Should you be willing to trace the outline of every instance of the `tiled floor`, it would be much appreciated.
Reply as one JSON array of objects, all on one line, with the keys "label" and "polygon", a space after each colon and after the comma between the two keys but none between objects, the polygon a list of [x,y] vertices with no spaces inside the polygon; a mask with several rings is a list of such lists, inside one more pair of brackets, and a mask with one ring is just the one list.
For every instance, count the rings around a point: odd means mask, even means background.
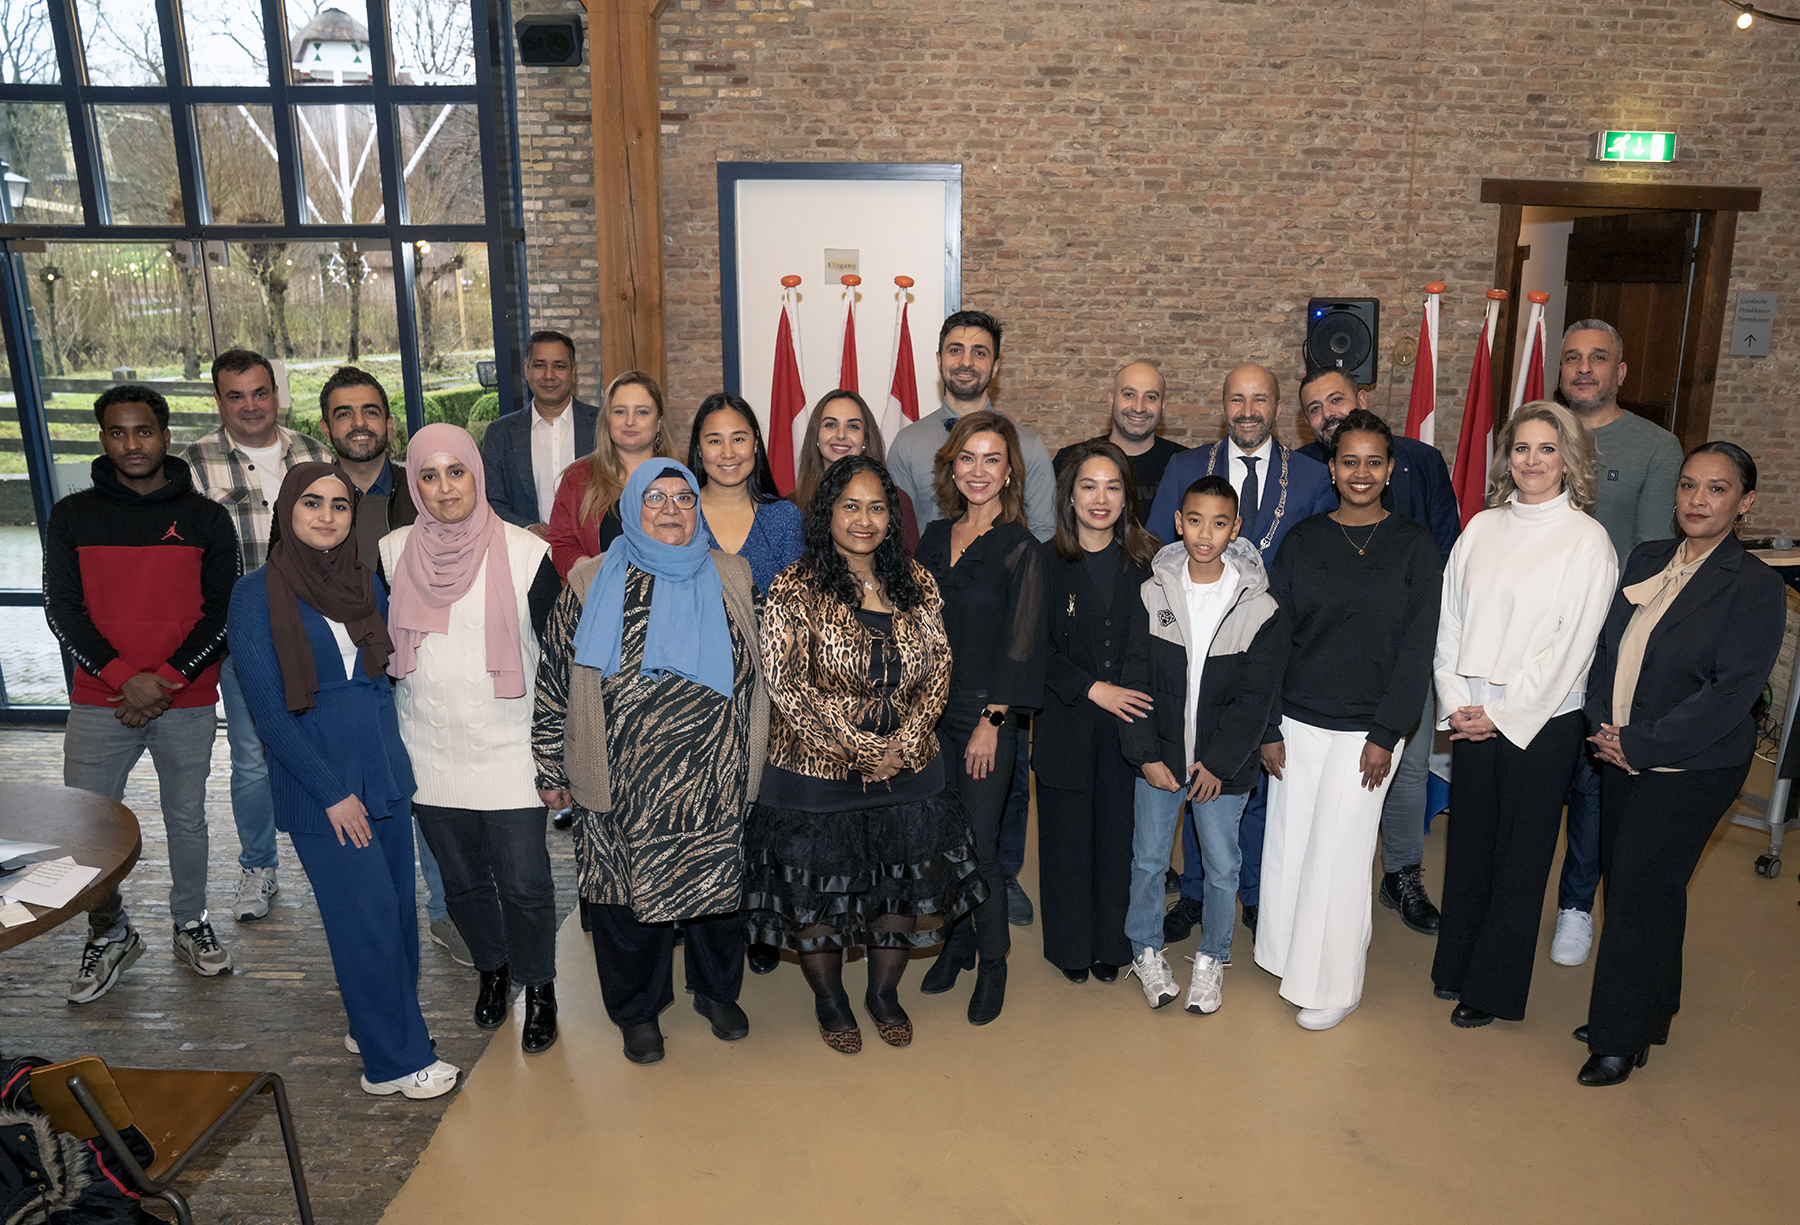
[{"label": "tiled floor", "polygon": [[[214,980],[201,979],[173,960],[170,951],[167,856],[153,772],[147,756],[133,774],[124,800],[142,823],[144,852],[123,890],[132,919],[146,939],[147,952],[106,997],[78,1008],[66,1004],[65,992],[79,960],[86,926],[78,921],[0,955],[0,1052],[63,1058],[96,1053],[115,1065],[273,1070],[283,1075],[296,1113],[317,1220],[345,1225],[377,1221],[400,1188],[455,1094],[425,1102],[369,1097],[358,1088],[359,1062],[342,1047],[345,1022],[313,896],[284,836],[281,840],[281,890],[265,920],[239,925],[227,913],[236,873],[237,839],[229,805],[227,745],[221,728],[208,792],[212,855],[210,902],[216,929],[234,956],[236,972]],[[255,1104],[182,1183],[200,1220],[243,1225],[297,1221],[274,1111]],[[425,890],[419,880],[422,953],[421,1003],[442,1057],[467,1070],[485,1049],[490,1038],[470,1022],[476,976],[425,939]],[[61,733],[0,728],[0,778],[61,783]],[[567,834],[549,832],[561,917],[574,906],[573,860]],[[517,1029],[511,1024],[493,1035],[495,1042],[517,1042]]]}]

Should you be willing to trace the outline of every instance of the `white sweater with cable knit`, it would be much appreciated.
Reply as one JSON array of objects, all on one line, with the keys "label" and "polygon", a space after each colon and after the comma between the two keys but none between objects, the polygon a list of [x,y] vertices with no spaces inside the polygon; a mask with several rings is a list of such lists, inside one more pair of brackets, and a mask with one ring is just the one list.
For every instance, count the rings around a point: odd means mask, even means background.
[{"label": "white sweater with cable knit", "polygon": [[1606,529],[1587,513],[1574,509],[1566,492],[1547,502],[1526,506],[1514,496],[1506,504],[1477,513],[1459,538],[1446,563],[1435,659],[1440,729],[1449,728],[1448,715],[1461,706],[1484,705],[1488,717],[1511,744],[1524,749],[1553,716],[1581,706],[1596,644],[1615,592],[1618,564]]}]

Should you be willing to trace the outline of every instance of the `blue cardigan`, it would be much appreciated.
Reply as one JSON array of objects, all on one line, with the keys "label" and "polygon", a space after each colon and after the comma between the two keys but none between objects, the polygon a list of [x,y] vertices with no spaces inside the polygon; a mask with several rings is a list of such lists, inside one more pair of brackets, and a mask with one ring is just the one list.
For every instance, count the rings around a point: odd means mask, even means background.
[{"label": "blue cardigan", "polygon": [[[372,820],[408,815],[416,785],[399,730],[391,680],[368,677],[359,664],[353,677],[346,678],[337,642],[324,617],[302,600],[301,615],[313,652],[319,683],[316,708],[298,715],[287,711],[284,684],[273,641],[265,570],[259,569],[237,581],[228,615],[228,642],[236,673],[268,756],[276,828],[290,834],[330,834],[333,830],[324,810],[352,794],[360,798]],[[387,610],[386,591],[378,580],[375,593],[384,618]]]}]

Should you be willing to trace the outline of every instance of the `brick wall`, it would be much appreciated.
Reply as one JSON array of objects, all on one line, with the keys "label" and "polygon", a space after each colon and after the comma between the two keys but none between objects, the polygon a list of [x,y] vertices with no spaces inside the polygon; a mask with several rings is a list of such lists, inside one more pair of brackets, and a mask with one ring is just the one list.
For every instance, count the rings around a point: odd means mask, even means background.
[{"label": "brick wall", "polygon": [[[1172,436],[1214,437],[1218,381],[1233,364],[1261,360],[1286,374],[1297,368],[1305,300],[1315,292],[1379,297],[1384,302],[1382,379],[1374,406],[1399,421],[1407,387],[1390,385],[1392,341],[1415,327],[1422,283],[1444,279],[1440,436],[1452,448],[1485,288],[1490,284],[1498,209],[1476,200],[1483,176],[1760,185],[1765,209],[1740,221],[1732,289],[1783,294],[1771,359],[1721,358],[1712,433],[1745,440],[1763,461],[1764,491],[1752,528],[1800,528],[1800,457],[1786,395],[1800,369],[1793,318],[1800,305],[1796,236],[1800,156],[1795,124],[1798,32],[1763,23],[1741,34],[1724,6],[1692,0],[1562,8],[1521,0],[1323,0],[1317,3],[1025,0],[983,6],[940,0],[671,0],[662,17],[664,213],[671,398],[678,414],[720,384],[715,164],[719,161],[947,160],[964,164],[964,304],[994,310],[1008,325],[1001,404],[1056,442],[1094,432],[1111,369],[1138,354],[1158,357],[1170,377]],[[578,280],[592,253],[586,128],[558,116],[585,112],[585,71],[521,74],[536,309],[583,319],[594,294]],[[1677,130],[1683,159],[1668,169],[1604,169],[1586,161],[1588,133],[1609,126]]]}]

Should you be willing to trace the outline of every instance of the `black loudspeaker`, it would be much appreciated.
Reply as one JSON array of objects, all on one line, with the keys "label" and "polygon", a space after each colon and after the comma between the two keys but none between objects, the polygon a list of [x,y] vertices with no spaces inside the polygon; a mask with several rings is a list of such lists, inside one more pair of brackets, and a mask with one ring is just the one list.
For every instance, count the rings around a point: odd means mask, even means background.
[{"label": "black loudspeaker", "polygon": [[1308,371],[1334,367],[1344,370],[1355,383],[1362,385],[1374,384],[1377,374],[1376,358],[1379,342],[1379,300],[1364,298],[1313,298],[1308,302],[1305,353]]},{"label": "black loudspeaker", "polygon": [[531,18],[520,20],[515,26],[521,64],[529,66],[579,66],[582,61],[583,27],[579,18],[572,17],[567,19]]}]

